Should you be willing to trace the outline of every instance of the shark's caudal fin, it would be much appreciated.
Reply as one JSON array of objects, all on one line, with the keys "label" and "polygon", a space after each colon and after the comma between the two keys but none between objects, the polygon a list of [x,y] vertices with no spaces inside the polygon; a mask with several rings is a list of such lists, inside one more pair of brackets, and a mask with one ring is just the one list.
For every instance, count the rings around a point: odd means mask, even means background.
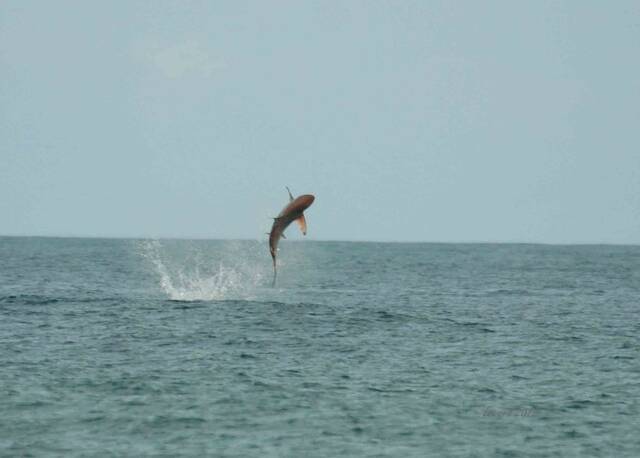
[{"label": "shark's caudal fin", "polygon": [[292,200],[293,202],[294,198],[291,193],[291,192],[288,187],[285,188],[287,189],[290,199],[291,202]]},{"label": "shark's caudal fin", "polygon": [[303,213],[300,217],[295,220],[304,236],[305,234],[306,236],[307,230],[306,220],[305,217]]},{"label": "shark's caudal fin", "polygon": [[272,287],[275,287],[276,281],[277,271],[276,264],[276,260],[274,256],[273,261],[273,265],[274,273],[273,278]]}]

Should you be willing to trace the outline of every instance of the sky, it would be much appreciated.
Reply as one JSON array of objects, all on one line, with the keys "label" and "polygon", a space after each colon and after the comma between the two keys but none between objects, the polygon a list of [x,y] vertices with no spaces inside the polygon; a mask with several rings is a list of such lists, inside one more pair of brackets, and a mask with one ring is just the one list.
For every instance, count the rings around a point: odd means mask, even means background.
[{"label": "sky", "polygon": [[[0,235],[27,235],[260,239],[287,201],[286,184],[294,194],[314,193],[316,201],[307,211],[308,239],[324,240],[471,242],[600,243],[640,244],[640,2],[634,1],[348,1],[111,1],[107,2],[6,0],[0,3]],[[294,226],[287,231],[288,238],[301,239]]]}]

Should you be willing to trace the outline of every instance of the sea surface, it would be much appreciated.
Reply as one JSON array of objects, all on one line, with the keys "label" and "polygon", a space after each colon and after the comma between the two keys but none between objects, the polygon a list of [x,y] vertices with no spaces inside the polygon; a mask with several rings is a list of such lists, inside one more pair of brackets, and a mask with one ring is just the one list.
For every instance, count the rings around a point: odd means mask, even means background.
[{"label": "sea surface", "polygon": [[599,457],[639,457],[640,449],[640,246],[557,246],[502,244],[424,244],[281,241],[277,285],[271,288],[272,269],[266,241],[127,240],[2,237],[0,247],[0,456],[224,456],[349,457],[354,456]]}]

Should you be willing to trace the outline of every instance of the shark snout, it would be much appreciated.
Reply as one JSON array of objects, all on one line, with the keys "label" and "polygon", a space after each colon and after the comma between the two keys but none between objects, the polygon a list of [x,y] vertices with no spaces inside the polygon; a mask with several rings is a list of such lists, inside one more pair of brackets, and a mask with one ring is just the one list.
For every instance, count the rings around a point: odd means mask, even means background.
[{"label": "shark snout", "polygon": [[305,195],[303,195],[298,198],[302,207],[307,208],[314,202],[315,198],[313,195],[309,194]]}]

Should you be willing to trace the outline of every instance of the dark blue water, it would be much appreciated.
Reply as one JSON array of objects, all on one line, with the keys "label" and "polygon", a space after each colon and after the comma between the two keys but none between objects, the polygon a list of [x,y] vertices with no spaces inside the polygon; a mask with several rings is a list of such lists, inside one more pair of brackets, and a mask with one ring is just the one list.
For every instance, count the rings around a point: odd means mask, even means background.
[{"label": "dark blue water", "polygon": [[0,454],[7,456],[477,456],[640,456],[640,313],[640,247],[343,243],[331,242],[281,242],[278,286],[271,289],[271,266],[266,242],[210,241],[155,241],[29,238],[0,238]]}]

